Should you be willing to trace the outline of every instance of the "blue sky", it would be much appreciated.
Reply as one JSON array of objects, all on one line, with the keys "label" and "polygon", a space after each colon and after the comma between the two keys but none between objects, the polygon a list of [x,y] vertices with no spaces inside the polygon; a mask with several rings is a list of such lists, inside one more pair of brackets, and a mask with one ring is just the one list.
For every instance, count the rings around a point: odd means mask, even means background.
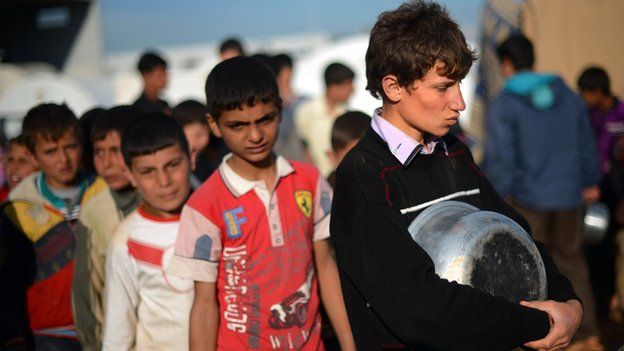
[{"label": "blue sky", "polygon": [[[107,52],[194,43],[218,41],[226,36],[235,35],[245,38],[262,38],[284,34],[315,32],[322,32],[339,35],[370,30],[380,12],[396,8],[403,1],[393,0],[209,0],[181,0],[176,2],[169,0],[105,0],[101,2],[105,37],[105,48]],[[479,10],[483,0],[442,0],[452,15],[460,24],[469,38],[474,37],[476,33]]]}]

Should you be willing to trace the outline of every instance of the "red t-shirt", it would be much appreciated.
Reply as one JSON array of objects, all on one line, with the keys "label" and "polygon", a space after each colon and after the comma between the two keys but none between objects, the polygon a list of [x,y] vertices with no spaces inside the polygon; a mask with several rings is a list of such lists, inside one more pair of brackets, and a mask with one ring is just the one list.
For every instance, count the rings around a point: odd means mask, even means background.
[{"label": "red t-shirt", "polygon": [[277,163],[278,180],[274,191],[270,194],[264,182],[248,181],[237,175],[224,161],[220,167],[191,197],[182,212],[180,228],[174,258],[168,268],[170,272],[199,281],[216,282],[220,314],[218,350],[274,349],[324,350],[320,336],[319,295],[313,260],[313,242],[329,238],[329,220],[332,192],[325,179],[311,166],[296,162],[290,163],[279,156]]}]

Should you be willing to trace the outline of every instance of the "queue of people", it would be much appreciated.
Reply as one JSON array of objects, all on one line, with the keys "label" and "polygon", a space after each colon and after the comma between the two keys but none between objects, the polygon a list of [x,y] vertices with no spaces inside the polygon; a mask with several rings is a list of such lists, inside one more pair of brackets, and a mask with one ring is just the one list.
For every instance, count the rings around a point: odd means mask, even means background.
[{"label": "queue of people", "polygon": [[[309,100],[297,95],[289,84],[294,62],[287,54],[247,56],[239,40],[230,37],[219,47],[222,60],[208,75],[205,88],[206,104],[191,99],[172,106],[161,97],[168,80],[167,62],[155,52],[146,52],[137,63],[145,88],[133,104],[93,110],[79,119],[66,105],[47,103],[35,106],[24,115],[21,135],[8,142],[4,160],[6,180],[0,216],[0,350],[387,350],[508,350],[520,346],[543,350],[603,350],[589,268],[582,251],[581,224],[583,206],[598,201],[607,201],[614,218],[612,229],[624,253],[624,162],[624,104],[612,94],[607,73],[599,67],[588,68],[578,79],[579,95],[555,75],[534,71],[533,44],[523,35],[512,35],[499,44],[498,56],[507,83],[488,109],[485,163],[477,166],[467,145],[449,133],[466,107],[459,85],[477,57],[449,13],[437,3],[413,0],[381,15],[372,30],[366,58],[367,89],[382,105],[370,115],[347,109],[356,73],[340,62],[329,63],[324,73],[325,94]],[[428,204],[448,197],[506,215],[523,227],[535,240],[547,271],[547,301],[510,301],[438,277],[430,257],[412,239],[406,227]],[[610,306],[617,319],[624,305],[624,258],[618,256],[617,285]]]}]

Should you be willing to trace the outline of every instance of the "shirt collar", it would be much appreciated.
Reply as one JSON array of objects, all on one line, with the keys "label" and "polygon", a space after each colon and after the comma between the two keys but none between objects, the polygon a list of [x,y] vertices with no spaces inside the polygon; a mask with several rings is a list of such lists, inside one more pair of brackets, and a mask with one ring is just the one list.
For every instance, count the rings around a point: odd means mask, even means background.
[{"label": "shirt collar", "polygon": [[448,156],[448,151],[445,143],[442,138],[429,135],[425,136],[425,142],[427,149],[423,145],[407,135],[402,131],[389,122],[380,115],[381,107],[374,111],[371,123],[372,128],[387,144],[390,151],[400,163],[407,167],[418,154],[432,154],[439,143],[444,149],[445,154]]},{"label": "shirt collar", "polygon": [[[227,162],[232,156],[231,152],[224,157],[218,170],[228,190],[237,198],[257,187],[266,188],[266,184],[262,181],[254,181],[243,178],[232,169]],[[276,181],[294,172],[294,169],[290,163],[283,156],[277,156],[276,162],[277,170],[277,177]]]}]

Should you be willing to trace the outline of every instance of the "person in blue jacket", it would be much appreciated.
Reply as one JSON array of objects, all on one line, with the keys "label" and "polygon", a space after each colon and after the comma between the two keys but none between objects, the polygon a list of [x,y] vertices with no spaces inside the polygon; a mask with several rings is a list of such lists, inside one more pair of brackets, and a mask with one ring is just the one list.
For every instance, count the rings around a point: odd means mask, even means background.
[{"label": "person in blue jacket", "polygon": [[590,283],[589,270],[582,252],[581,227],[583,205],[600,199],[599,183],[601,178],[598,152],[586,108],[581,98],[575,93],[556,75],[533,72],[534,58],[533,44],[523,35],[513,35],[500,44],[497,51],[503,74],[507,79],[500,94],[496,97],[488,108],[486,119],[487,138],[483,170],[499,194],[530,222],[534,239],[544,243],[560,271],[569,279],[583,304],[584,316],[576,341],[600,349],[594,298]]}]

